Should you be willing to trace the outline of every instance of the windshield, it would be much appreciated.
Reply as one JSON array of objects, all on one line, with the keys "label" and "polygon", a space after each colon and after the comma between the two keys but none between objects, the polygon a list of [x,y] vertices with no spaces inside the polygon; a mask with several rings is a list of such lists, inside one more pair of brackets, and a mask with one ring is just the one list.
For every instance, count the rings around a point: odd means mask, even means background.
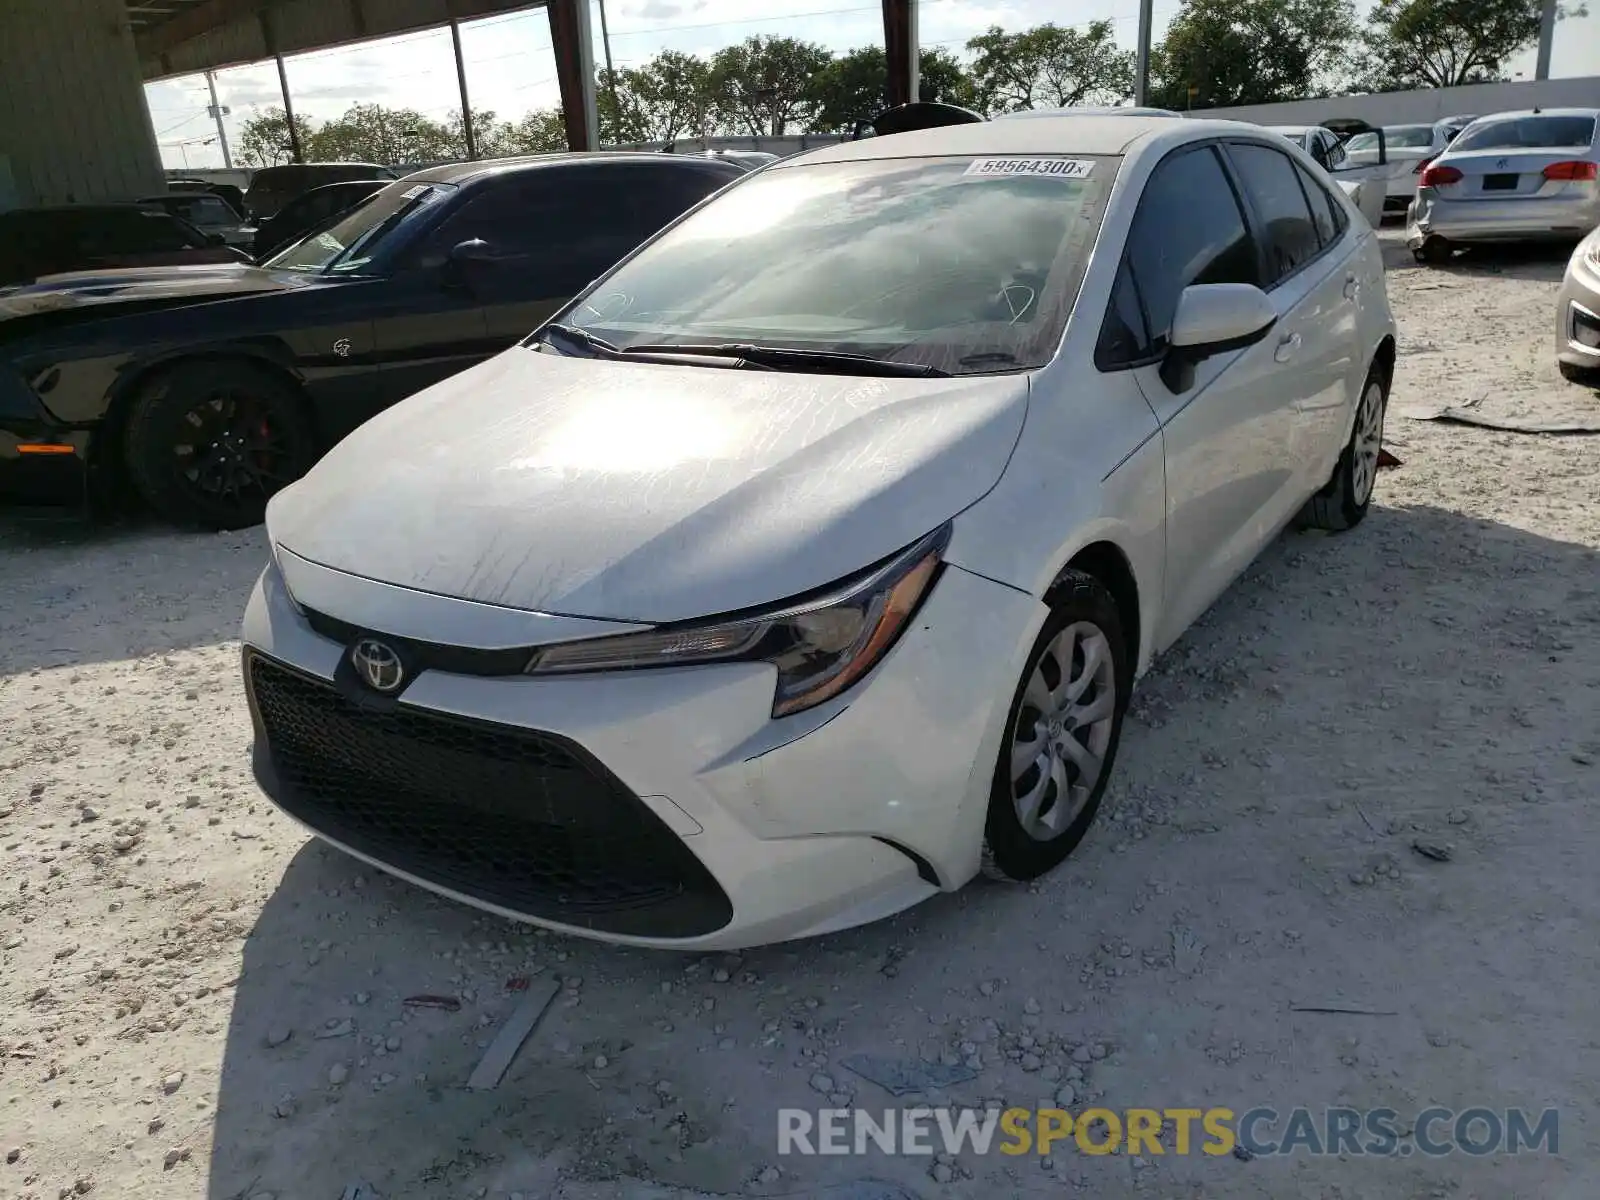
[{"label": "windshield", "polygon": [[1595,137],[1595,118],[1582,116],[1524,116],[1520,117],[1490,119],[1474,125],[1457,137],[1452,146],[1453,151],[1542,148],[1588,148]]},{"label": "windshield", "polygon": [[1119,158],[1054,156],[1030,158],[957,158],[873,161],[770,168],[751,176],[662,236],[577,300],[556,320],[619,348],[738,343],[865,356],[957,374],[1036,367],[1051,359],[1071,310]]},{"label": "windshield", "polygon": [[323,273],[357,273],[374,258],[387,238],[407,223],[419,212],[455,190],[455,185],[435,182],[417,183],[401,180],[384,188],[355,209],[342,212],[264,264],[268,268]]}]

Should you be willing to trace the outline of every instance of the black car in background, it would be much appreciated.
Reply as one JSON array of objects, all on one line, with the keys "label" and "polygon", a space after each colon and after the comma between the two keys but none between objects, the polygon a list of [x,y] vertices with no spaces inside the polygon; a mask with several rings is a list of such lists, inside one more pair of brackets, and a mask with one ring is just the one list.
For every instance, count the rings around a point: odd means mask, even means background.
[{"label": "black car in background", "polygon": [[388,180],[376,179],[332,183],[317,187],[284,205],[274,216],[262,219],[254,226],[252,252],[259,261],[298,240],[314,227],[345,212],[386,186]]},{"label": "black car in background", "polygon": [[330,183],[372,179],[394,180],[397,176],[393,170],[375,163],[298,163],[263,168],[255,172],[244,195],[245,215],[258,222],[275,215],[285,205],[314,188]]},{"label": "black car in background", "polygon": [[395,182],[262,265],[77,274],[0,294],[0,500],[36,504],[87,499],[114,502],[130,489],[158,514],[177,523],[233,529],[259,523],[269,496],[304,473],[346,431],[406,396],[509,347],[647,237],[744,172],[715,160],[654,154],[552,154],[434,168]]},{"label": "black car in background", "polygon": [[33,282],[38,277],[65,272],[185,263],[234,263],[248,260],[248,255],[227,246],[221,236],[208,236],[186,221],[144,205],[116,204],[16,209],[0,213],[0,288]]}]

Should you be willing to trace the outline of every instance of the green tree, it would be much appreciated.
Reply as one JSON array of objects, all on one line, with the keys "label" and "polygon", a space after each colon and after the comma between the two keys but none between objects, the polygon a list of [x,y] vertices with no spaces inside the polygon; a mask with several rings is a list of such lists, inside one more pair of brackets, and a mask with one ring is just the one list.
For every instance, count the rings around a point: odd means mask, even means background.
[{"label": "green tree", "polygon": [[641,67],[601,72],[597,92],[602,143],[613,144],[626,142],[669,141],[688,136],[700,136],[709,131],[712,105],[709,64],[695,56],[677,51],[662,51]]},{"label": "green tree", "polygon": [[967,46],[973,57],[970,73],[978,102],[985,112],[1017,111],[1039,107],[1068,107],[1087,104],[1116,104],[1132,95],[1136,55],[1117,46],[1111,20],[1099,20],[1081,31],[1048,23],[1014,34],[995,26],[968,41]]},{"label": "green tree", "polygon": [[562,110],[558,108],[532,110],[508,130],[505,152],[509,154],[530,154],[563,151],[569,148]]},{"label": "green tree", "polygon": [[1358,31],[1353,0],[1186,0],[1152,57],[1152,95],[1154,102],[1175,109],[1261,104],[1325,94],[1347,65]]},{"label": "green tree", "polygon": [[456,157],[453,140],[445,126],[412,109],[392,109],[376,104],[354,104],[338,118],[328,121],[314,133],[308,156],[321,161],[364,161],[384,165],[431,161]]},{"label": "green tree", "polygon": [[[864,46],[831,60],[811,80],[811,98],[817,111],[809,130],[813,132],[839,132],[851,130],[857,120],[872,117],[887,106],[888,88],[887,56],[882,46]],[[973,84],[961,62],[952,54],[937,47],[921,49],[919,57],[919,98],[973,107],[976,103]]]},{"label": "green tree", "polygon": [[[510,123],[499,120],[494,110],[473,110],[472,115],[474,139],[479,159],[503,157],[517,152],[513,148],[513,127]],[[443,130],[448,151],[446,156],[464,160],[469,156],[461,110],[451,110],[443,126]]]},{"label": "green tree", "polygon": [[793,127],[809,129],[818,111],[811,87],[812,78],[830,63],[833,54],[822,46],[787,37],[752,36],[742,43],[719,50],[710,61],[708,86],[717,123],[756,136],[783,136]]},{"label": "green tree", "polygon": [[[1541,24],[1542,0],[1379,0],[1369,14],[1363,38],[1363,83],[1375,91],[1428,87],[1446,87],[1505,79],[1504,62],[1537,41]],[[1558,17],[1586,15],[1582,7],[1560,6]]]},{"label": "green tree", "polygon": [[[269,107],[259,111],[244,122],[241,129],[238,148],[239,157],[245,165],[257,167],[275,166],[291,162],[293,154],[288,119],[284,109],[277,107]],[[295,125],[303,151],[308,153],[315,126],[308,118],[296,114]]]}]

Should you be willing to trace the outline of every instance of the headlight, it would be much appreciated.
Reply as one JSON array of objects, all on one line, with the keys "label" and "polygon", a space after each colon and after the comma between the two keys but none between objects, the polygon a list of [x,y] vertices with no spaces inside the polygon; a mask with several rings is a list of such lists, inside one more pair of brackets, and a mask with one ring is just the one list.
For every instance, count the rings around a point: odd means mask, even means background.
[{"label": "headlight", "polygon": [[1589,238],[1585,253],[1585,257],[1590,266],[1600,272],[1600,231]]},{"label": "headlight", "polygon": [[839,694],[868,672],[896,641],[935,578],[950,531],[948,525],[872,568],[815,596],[768,612],[730,617],[716,622],[658,627],[647,632],[553,645],[537,651],[525,670],[533,676],[737,661],[772,662],[778,673],[772,716],[779,717],[811,708]]}]

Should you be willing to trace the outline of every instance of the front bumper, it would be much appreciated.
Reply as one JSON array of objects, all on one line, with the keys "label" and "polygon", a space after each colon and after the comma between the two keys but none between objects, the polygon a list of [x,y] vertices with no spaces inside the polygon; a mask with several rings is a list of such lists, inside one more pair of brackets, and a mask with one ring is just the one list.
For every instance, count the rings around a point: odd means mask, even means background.
[{"label": "front bumper", "polygon": [[[1600,269],[1589,265],[1584,258],[1585,246],[1580,246],[1569,263],[1557,301],[1556,348],[1558,361],[1585,370],[1600,372]],[[1600,241],[1600,233],[1596,233],[1592,239]]]},{"label": "front bumper", "polygon": [[20,376],[0,363],[0,504],[9,507],[44,507],[83,506],[87,497],[89,432],[67,428],[54,419]]},{"label": "front bumper", "polygon": [[[476,906],[557,930],[624,944],[701,950],[736,948],[825,933],[887,916],[975,875],[993,768],[1014,685],[1046,609],[1029,596],[948,565],[911,627],[867,679],[828,705],[781,720],[771,719],[772,671],[764,664],[738,664],[545,679],[421,671],[371,736],[361,711],[334,713],[349,725],[323,754],[342,774],[307,775],[287,752],[295,741],[251,670],[288,671],[326,699],[347,658],[347,643],[320,635],[294,603],[274,566],[265,571],[249,602],[243,631],[259,781],[269,797],[312,831],[371,864]],[[332,617],[363,632],[380,605],[393,606],[394,588],[369,608],[359,599]],[[579,814],[567,800],[573,760],[590,772]],[[432,730],[467,728],[440,751]],[[553,745],[568,757],[554,766],[542,755]]]},{"label": "front bumper", "polygon": [[1576,240],[1600,223],[1600,202],[1591,195],[1530,196],[1509,200],[1444,200],[1430,188],[1419,190],[1409,213],[1407,243],[1414,250],[1431,236],[1458,242]]}]

